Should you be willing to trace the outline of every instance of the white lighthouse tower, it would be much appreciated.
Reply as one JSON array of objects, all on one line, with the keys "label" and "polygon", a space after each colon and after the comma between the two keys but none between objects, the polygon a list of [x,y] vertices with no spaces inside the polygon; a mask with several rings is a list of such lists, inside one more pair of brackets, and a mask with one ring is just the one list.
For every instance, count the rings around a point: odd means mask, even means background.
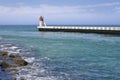
[{"label": "white lighthouse tower", "polygon": [[39,26],[46,26],[46,24],[44,22],[44,18],[41,16],[40,15],[39,22]]}]

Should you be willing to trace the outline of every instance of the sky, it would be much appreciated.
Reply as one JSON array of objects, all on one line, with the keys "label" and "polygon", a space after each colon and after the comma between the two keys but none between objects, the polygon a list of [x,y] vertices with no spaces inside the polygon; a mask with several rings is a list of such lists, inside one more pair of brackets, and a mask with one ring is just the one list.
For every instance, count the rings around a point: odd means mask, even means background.
[{"label": "sky", "polygon": [[120,0],[0,0],[0,25],[38,25],[40,16],[44,16],[45,22],[48,25],[120,25]]}]

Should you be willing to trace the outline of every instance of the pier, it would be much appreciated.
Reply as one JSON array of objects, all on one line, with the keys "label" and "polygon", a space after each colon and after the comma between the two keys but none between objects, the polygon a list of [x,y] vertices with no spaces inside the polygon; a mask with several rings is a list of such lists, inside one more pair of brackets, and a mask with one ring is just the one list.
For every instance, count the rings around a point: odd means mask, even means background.
[{"label": "pier", "polygon": [[59,32],[75,32],[88,33],[95,33],[108,34],[116,34],[120,35],[120,27],[95,27],[87,26],[89,27],[85,26],[86,27],[82,26],[77,27],[79,26],[39,26],[37,27],[39,31],[46,31]]},{"label": "pier", "polygon": [[97,27],[91,26],[46,26],[45,21],[44,23],[44,18],[41,16],[39,19],[39,26],[37,27],[39,31],[45,31],[60,32],[73,32],[88,33],[92,33],[107,34],[113,34],[120,35],[120,26],[113,27],[109,26],[110,27],[104,26],[95,26]]}]

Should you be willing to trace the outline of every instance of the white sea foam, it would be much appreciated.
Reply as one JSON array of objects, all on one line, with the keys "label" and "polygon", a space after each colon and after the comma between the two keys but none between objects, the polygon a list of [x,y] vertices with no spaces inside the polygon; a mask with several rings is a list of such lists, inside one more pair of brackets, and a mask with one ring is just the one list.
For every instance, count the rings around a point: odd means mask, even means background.
[{"label": "white sea foam", "polygon": [[59,80],[53,76],[40,77],[28,75],[22,75],[16,78],[19,80],[20,80],[21,77],[24,77],[24,79],[29,80]]},{"label": "white sea foam", "polygon": [[19,73],[19,75],[16,75],[16,76],[18,80],[22,77],[27,80],[59,80],[54,77],[56,76],[51,76],[47,75],[47,71],[48,70],[44,69],[44,66],[43,68],[41,63],[35,63],[37,62],[33,63],[33,64],[30,69],[31,70],[26,70],[25,68],[20,70]]},{"label": "white sea foam", "polygon": [[13,46],[9,47],[13,50],[17,49],[19,47]]},{"label": "white sea foam", "polygon": [[28,57],[23,60],[25,60],[29,63],[33,62],[35,59],[35,57],[32,57],[28,58]]},{"label": "white sea foam", "polygon": [[48,57],[45,57],[41,58],[41,60],[50,60],[50,58]]}]

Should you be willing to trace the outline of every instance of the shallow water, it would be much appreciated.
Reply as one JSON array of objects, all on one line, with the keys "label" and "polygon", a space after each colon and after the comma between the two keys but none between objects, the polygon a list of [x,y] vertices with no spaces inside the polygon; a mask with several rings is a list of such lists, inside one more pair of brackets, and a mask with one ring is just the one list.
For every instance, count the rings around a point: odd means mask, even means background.
[{"label": "shallow water", "polygon": [[[15,47],[9,48],[6,49],[10,51],[16,53],[23,55],[26,60],[31,64],[27,65],[32,67],[33,68],[26,70],[21,70],[19,71],[19,75],[15,75],[18,77],[25,77],[25,79],[30,80],[119,80],[120,78],[120,36],[94,34],[76,33],[53,32],[38,32],[36,26],[29,26],[31,25],[26,26],[22,26],[18,25],[20,26],[0,26],[0,45],[11,44]],[[18,49],[23,50],[20,53]],[[16,46],[17,50],[13,50]]]}]

